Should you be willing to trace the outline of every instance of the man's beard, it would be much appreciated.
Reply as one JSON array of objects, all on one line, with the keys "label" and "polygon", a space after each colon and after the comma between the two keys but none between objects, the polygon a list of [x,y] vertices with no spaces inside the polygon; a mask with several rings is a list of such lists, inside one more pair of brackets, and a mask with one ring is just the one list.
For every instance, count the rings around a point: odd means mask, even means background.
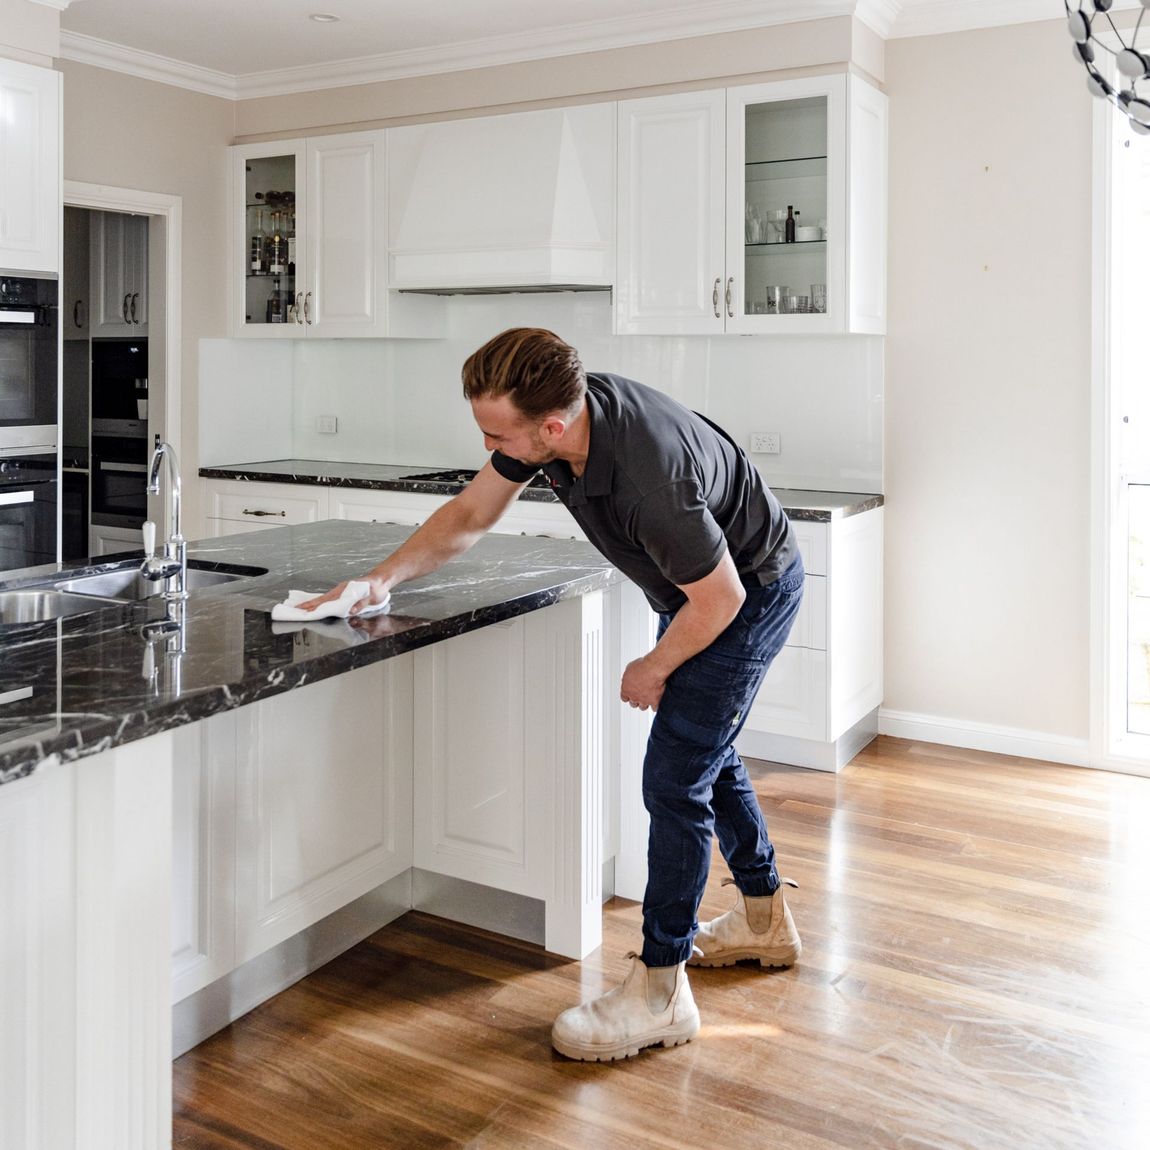
[{"label": "man's beard", "polygon": [[558,455],[553,451],[548,451],[540,437],[536,435],[532,444],[532,457],[516,460],[526,466],[540,468],[556,459]]}]

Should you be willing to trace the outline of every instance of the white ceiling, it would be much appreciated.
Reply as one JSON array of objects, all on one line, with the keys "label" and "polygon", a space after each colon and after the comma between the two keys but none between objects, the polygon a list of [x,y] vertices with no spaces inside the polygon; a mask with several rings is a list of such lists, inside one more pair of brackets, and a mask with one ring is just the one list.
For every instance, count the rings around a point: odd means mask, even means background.
[{"label": "white ceiling", "polygon": [[[1062,0],[237,0],[37,0],[62,10],[62,56],[235,98],[453,70],[852,13],[886,36],[912,35],[1064,16]],[[339,22],[323,24],[307,19],[314,12],[338,14]],[[1135,7],[1140,0],[1117,0],[1115,9]]]}]

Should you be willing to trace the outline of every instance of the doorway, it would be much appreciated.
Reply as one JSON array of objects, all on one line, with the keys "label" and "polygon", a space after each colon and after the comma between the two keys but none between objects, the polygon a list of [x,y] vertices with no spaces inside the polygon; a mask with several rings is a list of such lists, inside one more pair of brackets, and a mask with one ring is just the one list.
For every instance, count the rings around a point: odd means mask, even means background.
[{"label": "doorway", "polygon": [[[141,549],[139,523],[144,516],[156,522],[161,539],[167,532],[165,498],[143,496],[151,448],[159,439],[169,442],[180,455],[180,281],[181,199],[171,195],[64,181],[65,237],[60,324],[64,330],[64,439],[70,449],[63,460],[66,501],[63,536],[74,549],[84,535],[84,556]],[[86,532],[75,524],[78,514],[85,518]],[[94,394],[93,380],[104,385]]]},{"label": "doorway", "polygon": [[1094,426],[1094,646],[1092,726],[1092,761],[1098,766],[1150,776],[1150,385],[1146,366],[1150,361],[1150,328],[1145,321],[1150,295],[1145,275],[1145,255],[1150,249],[1150,140],[1135,134],[1122,114],[1100,101],[1095,110]]}]

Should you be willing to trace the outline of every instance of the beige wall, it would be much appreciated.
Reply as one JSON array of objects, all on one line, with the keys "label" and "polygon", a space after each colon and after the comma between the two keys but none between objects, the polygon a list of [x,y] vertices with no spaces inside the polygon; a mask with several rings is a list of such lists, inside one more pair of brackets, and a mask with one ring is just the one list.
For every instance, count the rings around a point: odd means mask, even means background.
[{"label": "beige wall", "polygon": [[898,711],[1087,739],[1089,722],[1089,486],[1091,242],[1091,106],[1081,69],[1072,62],[1062,21],[889,42],[885,75],[891,103],[891,247],[886,389],[886,708]]},{"label": "beige wall", "polygon": [[315,91],[305,94],[242,100],[237,106],[236,133],[246,139],[296,134],[308,130],[379,126],[387,123],[488,112],[515,106],[534,106],[615,98],[620,93],[761,79],[764,73],[777,72],[779,77],[848,64],[854,48],[863,55],[866,67],[881,72],[881,43],[848,16],[799,23],[450,73]]},{"label": "beige wall", "polygon": [[[64,77],[64,179],[181,196],[183,219],[182,254],[182,468],[189,481],[198,467],[198,343],[201,338],[227,335],[226,295],[228,171],[227,148],[234,130],[234,103],[226,100],[63,60],[59,65]],[[198,481],[187,482],[189,523],[198,521]]]}]

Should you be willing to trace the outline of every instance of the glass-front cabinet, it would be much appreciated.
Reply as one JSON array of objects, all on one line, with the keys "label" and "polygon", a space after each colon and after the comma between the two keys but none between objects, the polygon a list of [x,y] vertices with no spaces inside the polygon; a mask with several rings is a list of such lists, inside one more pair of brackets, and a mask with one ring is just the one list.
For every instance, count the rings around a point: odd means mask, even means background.
[{"label": "glass-front cabinet", "polygon": [[264,333],[278,337],[301,334],[305,323],[301,231],[303,223],[304,147],[281,143],[249,146],[235,150],[234,205],[236,211],[233,259],[243,264],[235,269],[233,282],[243,285],[233,302],[235,324],[249,335]]},{"label": "glass-front cabinet", "polygon": [[886,171],[886,97],[855,76],[834,75],[620,102],[619,109],[619,249],[616,327],[619,332],[657,334],[882,332],[885,327]]}]

